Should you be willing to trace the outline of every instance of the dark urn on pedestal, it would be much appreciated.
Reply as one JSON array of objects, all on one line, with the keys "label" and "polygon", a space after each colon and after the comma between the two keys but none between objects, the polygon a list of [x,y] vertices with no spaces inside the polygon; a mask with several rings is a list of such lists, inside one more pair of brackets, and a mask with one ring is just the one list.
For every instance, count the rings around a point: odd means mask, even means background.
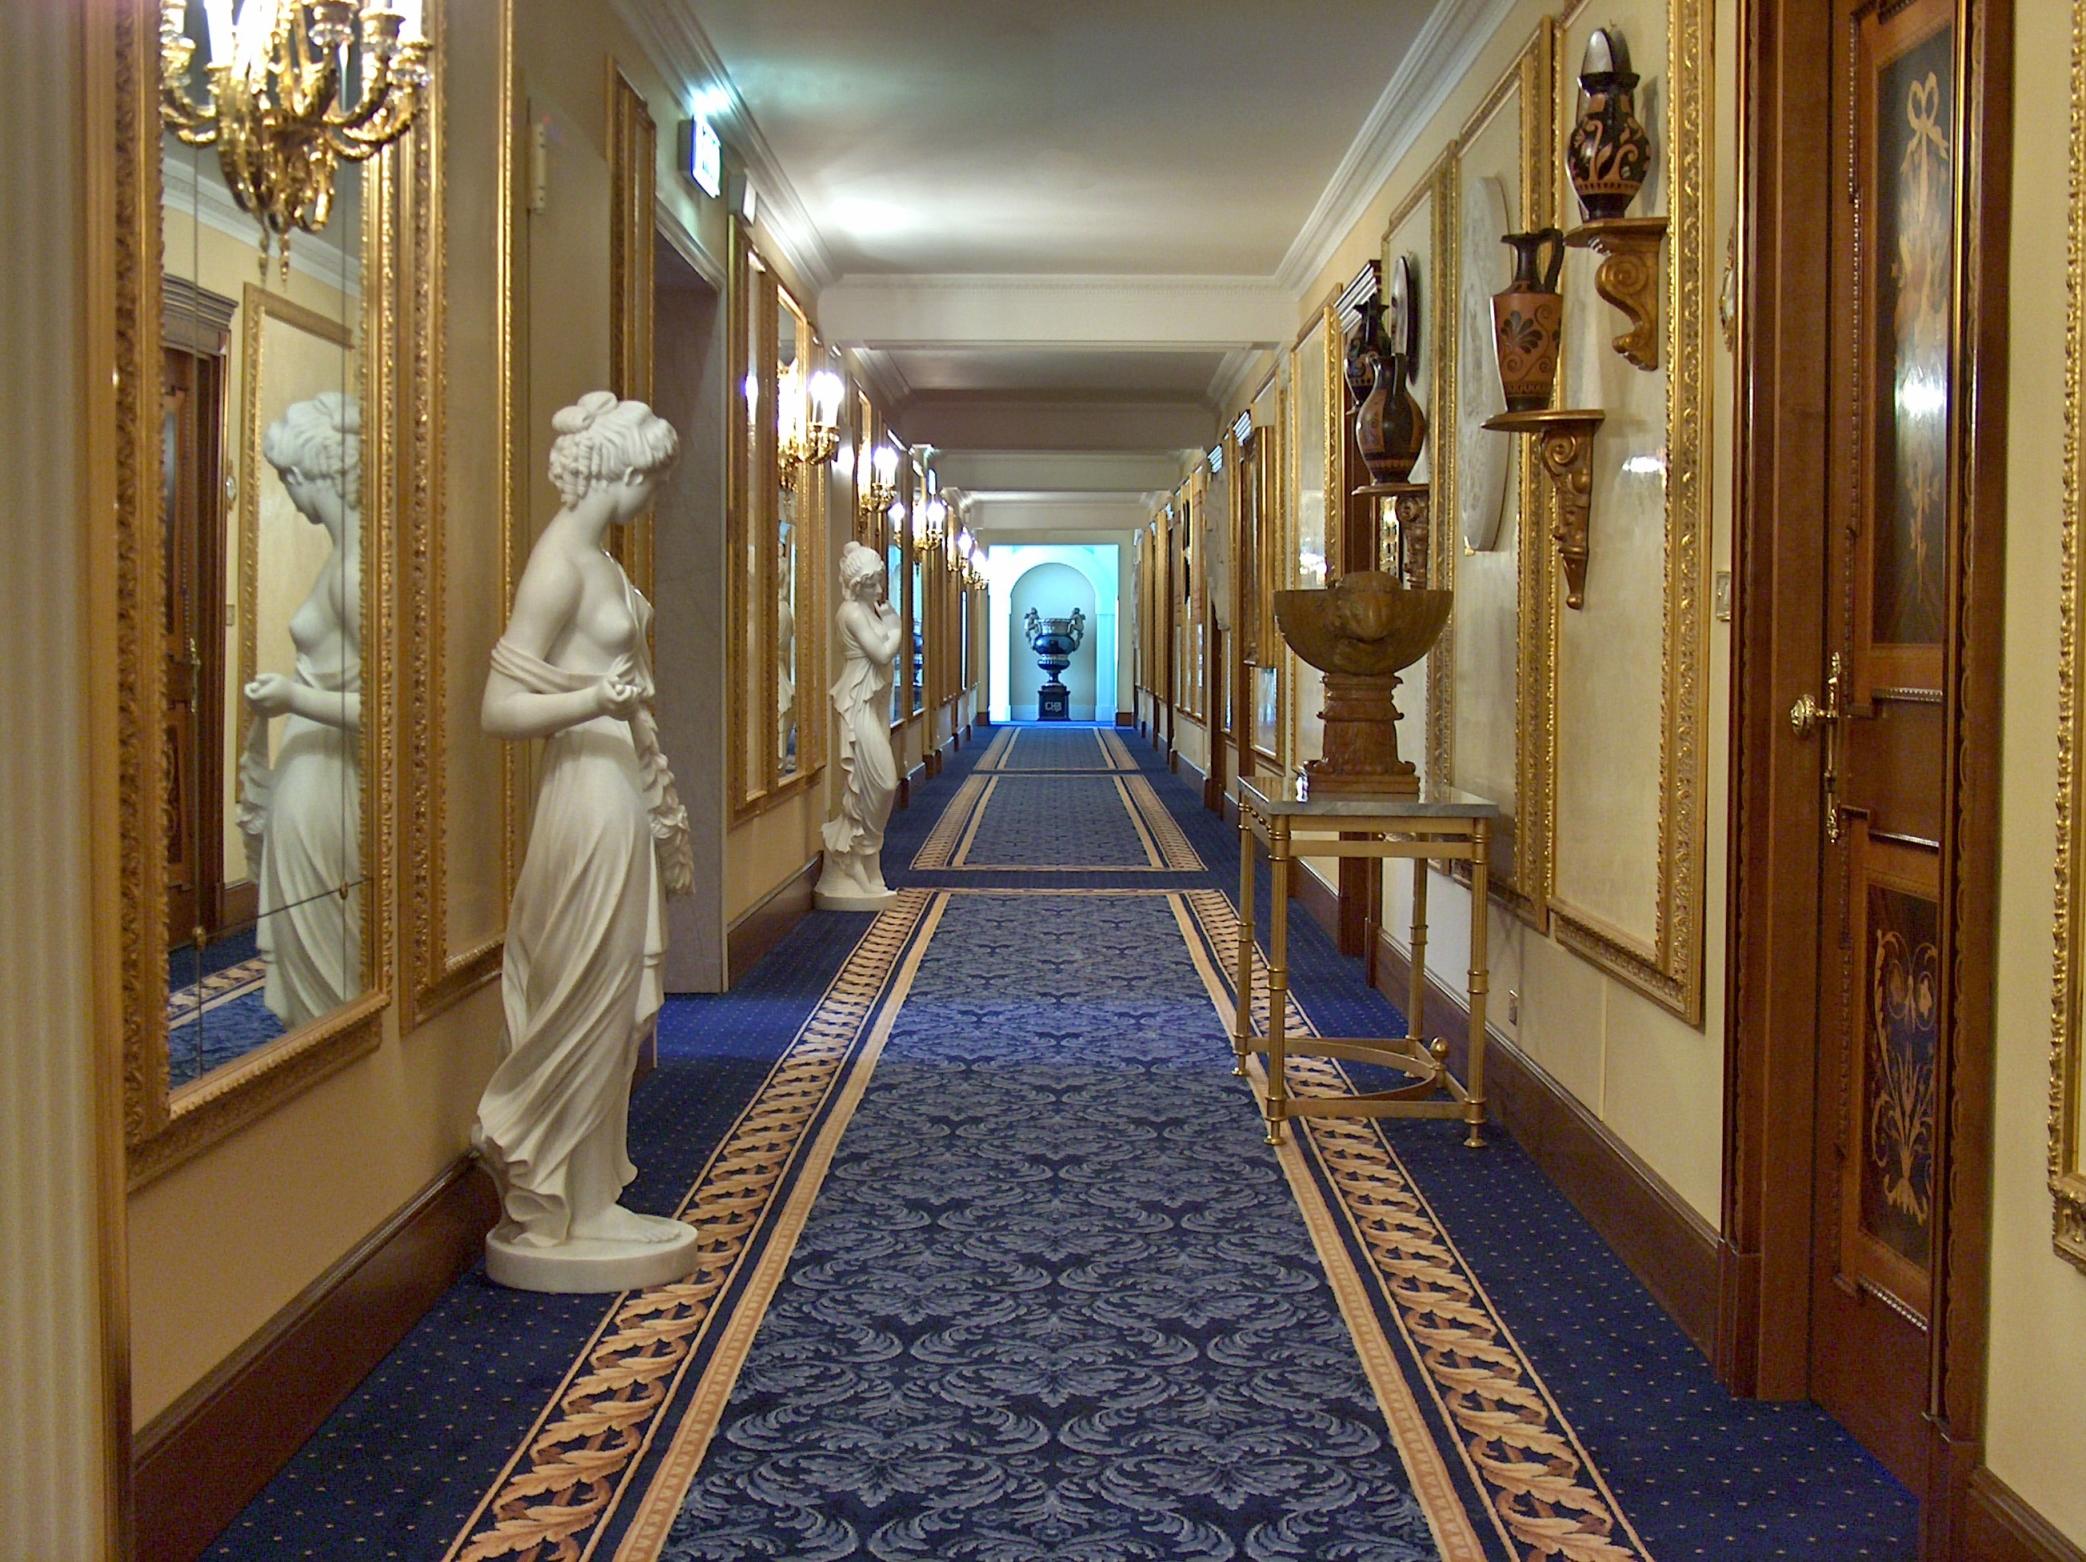
[{"label": "dark urn on pedestal", "polygon": [[1069,666],[1071,656],[1083,641],[1085,622],[1083,611],[1076,608],[1069,617],[1043,618],[1033,606],[1026,612],[1025,627],[1029,645],[1047,679],[1038,689],[1038,720],[1069,720],[1069,690],[1060,677]]}]

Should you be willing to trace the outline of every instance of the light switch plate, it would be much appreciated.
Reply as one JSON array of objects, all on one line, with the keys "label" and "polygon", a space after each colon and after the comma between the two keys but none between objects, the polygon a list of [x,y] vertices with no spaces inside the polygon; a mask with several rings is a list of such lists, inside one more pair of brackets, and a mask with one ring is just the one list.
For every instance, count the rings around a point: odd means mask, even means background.
[{"label": "light switch plate", "polygon": [[1716,620],[1730,623],[1732,616],[1732,576],[1730,570],[1717,570],[1713,580],[1713,609]]}]

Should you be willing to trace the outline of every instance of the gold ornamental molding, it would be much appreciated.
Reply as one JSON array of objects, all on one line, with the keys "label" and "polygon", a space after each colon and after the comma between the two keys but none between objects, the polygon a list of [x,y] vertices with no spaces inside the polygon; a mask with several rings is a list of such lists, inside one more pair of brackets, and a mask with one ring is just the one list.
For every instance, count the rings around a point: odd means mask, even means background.
[{"label": "gold ornamental molding", "polygon": [[[365,990],[354,1002],[177,1091],[169,1092],[165,875],[163,727],[158,641],[164,581],[156,388],[161,380],[162,249],[159,7],[153,0],[116,0],[114,172],[96,197],[106,205],[93,219],[112,231],[113,277],[105,280],[114,314],[114,396],[93,403],[87,434],[93,446],[114,453],[113,507],[97,522],[111,567],[91,610],[94,639],[112,650],[95,666],[90,694],[108,763],[97,767],[97,815],[115,818],[113,851],[97,858],[93,898],[97,945],[114,951],[119,966],[128,1183],[135,1189],[200,1152],[380,1043],[393,995],[390,860],[395,819],[389,648],[392,638],[392,519],[403,480],[372,479],[366,486],[363,516],[363,879]],[[364,163],[361,320],[364,471],[397,475],[395,357],[402,339],[402,231],[414,223],[415,188],[402,175],[407,137]]]},{"label": "gold ornamental molding", "polygon": [[[410,378],[403,395],[406,457],[412,481],[403,487],[399,559],[404,795],[415,800],[400,820],[405,895],[401,902],[404,974],[401,986],[402,1029],[410,1030],[498,976],[504,952],[504,926],[460,949],[450,947],[447,847],[452,826],[449,737],[453,699],[474,703],[483,666],[454,667],[449,653],[450,533],[453,523],[443,451],[455,441],[464,407],[483,403],[478,386],[462,405],[451,398],[446,302],[450,260],[445,176],[457,137],[445,88],[452,65],[443,44],[453,0],[429,8],[427,23],[435,47],[433,94],[411,152],[415,221],[412,228]],[[495,30],[497,186],[494,293],[494,454],[497,477],[497,567],[488,582],[504,614],[518,580],[523,484],[517,417],[522,398],[519,166],[523,124],[513,0],[496,0],[489,15]],[[524,764],[518,745],[501,744],[498,853],[501,914],[521,862]]]},{"label": "gold ornamental molding", "polygon": [[1674,0],[1668,26],[1667,188],[1671,193],[1668,235],[1670,263],[1665,281],[1666,509],[1655,926],[1649,939],[1617,927],[1551,893],[1558,942],[1695,1025],[1702,1022],[1708,695],[1707,665],[1710,615],[1708,563],[1711,523],[1714,254],[1709,232],[1716,204],[1711,157],[1713,0]]},{"label": "gold ornamental molding", "polygon": [[2082,810],[2086,810],[2086,709],[2080,686],[2079,648],[2082,623],[2086,625],[2086,572],[2081,566],[2082,526],[2086,526],[2086,0],[2073,0],[2069,190],[2069,256],[2062,538],[2061,615],[2058,673],[2059,708],[2055,872],[2054,957],[2048,1115],[2047,1176],[2053,1200],[2053,1245],[2058,1255],[2086,1270],[2086,1048],[2082,1048],[2081,1024],[2086,1018],[2086,875],[2080,859]]},{"label": "gold ornamental molding", "polygon": [[[1462,364],[1456,312],[1461,283],[1461,240],[1464,162],[1470,145],[1500,114],[1511,109],[1518,117],[1519,208],[1529,222],[1552,222],[1559,196],[1562,144],[1556,98],[1559,54],[1556,23],[1545,17],[1467,119],[1421,187],[1433,191],[1435,397],[1437,409],[1429,447],[1435,486],[1433,526],[1435,585],[1453,590],[1464,545],[1459,498],[1461,481],[1455,436],[1464,374],[1489,374],[1489,363]],[[1491,874],[1492,893],[1539,933],[1548,929],[1553,862],[1557,631],[1549,542],[1552,501],[1531,460],[1517,448],[1513,494],[1517,505],[1515,795],[1508,809],[1511,862]],[[1427,775],[1455,786],[1455,683],[1457,620],[1453,613],[1448,628],[1428,657]],[[1444,869],[1467,886],[1468,864],[1456,863]]]}]

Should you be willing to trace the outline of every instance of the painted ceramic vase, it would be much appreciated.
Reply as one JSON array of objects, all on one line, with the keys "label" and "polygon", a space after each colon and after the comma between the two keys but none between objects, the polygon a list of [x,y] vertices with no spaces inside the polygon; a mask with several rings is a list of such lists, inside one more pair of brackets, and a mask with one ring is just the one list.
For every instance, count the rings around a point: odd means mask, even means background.
[{"label": "painted ceramic vase", "polygon": [[1363,324],[1346,359],[1346,379],[1355,410],[1353,435],[1373,488],[1407,483],[1423,449],[1427,432],[1425,412],[1409,391],[1418,344],[1415,326],[1416,282],[1410,260],[1401,256],[1388,268],[1386,289],[1363,306]]},{"label": "painted ceramic vase", "polygon": [[1647,177],[1653,153],[1643,124],[1634,116],[1634,93],[1640,78],[1630,70],[1627,49],[1619,34],[1602,28],[1591,36],[1582,65],[1579,114],[1567,148],[1567,170],[1587,220],[1593,221],[1623,217]]},{"label": "painted ceramic vase", "polygon": [[1516,271],[1510,284],[1492,297],[1498,366],[1508,412],[1538,411],[1550,404],[1558,361],[1563,303],[1557,288],[1565,249],[1563,233],[1554,227],[1501,237],[1515,253]]},{"label": "painted ceramic vase", "polygon": [[1424,412],[1407,388],[1408,368],[1403,356],[1370,353],[1372,382],[1355,415],[1355,443],[1374,486],[1407,483],[1423,449],[1427,427]]}]

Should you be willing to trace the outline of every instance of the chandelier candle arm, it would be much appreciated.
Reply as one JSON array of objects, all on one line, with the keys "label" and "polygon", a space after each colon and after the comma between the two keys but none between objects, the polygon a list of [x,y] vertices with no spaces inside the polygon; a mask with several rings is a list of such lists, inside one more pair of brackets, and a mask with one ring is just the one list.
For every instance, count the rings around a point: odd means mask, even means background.
[{"label": "chandelier candle arm", "polygon": [[[289,237],[296,228],[317,234],[331,218],[338,161],[363,162],[407,133],[432,77],[429,45],[421,33],[419,0],[392,8],[370,1],[357,9],[350,0],[251,0],[236,22],[229,0],[203,0],[211,101],[198,104],[188,87],[196,47],[184,24],[195,12],[195,0],[164,0],[161,11],[162,119],[186,145],[217,145],[222,173],[237,204],[259,222],[263,272],[272,247],[287,274]],[[359,47],[362,89],[354,104],[341,103],[346,49]]]}]

